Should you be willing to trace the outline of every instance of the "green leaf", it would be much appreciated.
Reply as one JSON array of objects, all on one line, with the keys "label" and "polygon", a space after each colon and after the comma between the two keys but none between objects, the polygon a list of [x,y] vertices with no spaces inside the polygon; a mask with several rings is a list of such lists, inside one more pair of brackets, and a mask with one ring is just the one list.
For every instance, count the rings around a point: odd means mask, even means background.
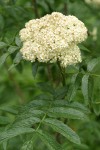
[{"label": "green leaf", "polygon": [[71,108],[58,107],[54,107],[52,108],[51,108],[48,110],[49,114],[48,113],[49,116],[58,118],[59,117],[67,118],[74,119],[87,120],[88,119],[86,115],[82,112],[78,110]]},{"label": "green leaf", "polygon": [[17,46],[10,46],[8,49],[9,54],[11,54],[15,52],[15,51],[19,49]]},{"label": "green leaf", "polygon": [[15,38],[15,42],[17,46],[21,47],[21,41],[19,37],[20,36],[16,36]]},{"label": "green leaf", "polygon": [[74,148],[75,148],[83,150],[89,150],[89,147],[88,146],[84,144],[79,144],[81,145],[75,145]]},{"label": "green leaf", "polygon": [[54,98],[55,99],[63,99],[64,98],[66,94],[68,89],[67,90],[67,86],[64,86],[66,87],[59,88],[55,91]]},{"label": "green leaf", "polygon": [[48,146],[50,150],[62,150],[61,145],[60,147],[60,143],[59,145],[54,138],[49,134],[45,132],[44,132],[41,130],[37,130],[37,134],[44,143]]},{"label": "green leaf", "polygon": [[31,105],[31,107],[36,106],[44,106],[45,104],[45,106],[49,105],[49,101],[43,100],[32,100],[34,101],[30,102],[28,106],[30,107]]},{"label": "green leaf", "polygon": [[4,53],[0,58],[0,67],[4,64],[6,60],[9,55],[9,53]]},{"label": "green leaf", "polygon": [[60,121],[55,119],[48,119],[48,118],[44,120],[44,123],[48,125],[56,131],[67,138],[68,140],[76,144],[80,144],[81,143],[80,140],[79,136],[69,127],[67,125]]},{"label": "green leaf", "polygon": [[43,94],[45,93],[41,93],[37,95],[33,98],[35,99],[48,101],[53,99],[53,96],[52,95],[48,95],[48,93]]},{"label": "green leaf", "polygon": [[88,52],[89,52],[91,51],[84,46],[79,44],[80,45],[78,45],[81,50]]},{"label": "green leaf", "polygon": [[12,64],[8,69],[8,71],[10,71],[14,68],[16,68],[14,67],[18,65],[16,64]]},{"label": "green leaf", "polygon": [[8,71],[10,71],[20,63],[22,59],[22,56],[20,52],[18,52],[15,57],[13,61],[13,64],[9,67]]},{"label": "green leaf", "polygon": [[79,79],[78,74],[79,73],[75,74],[72,76],[71,83],[68,90],[67,94],[67,98],[69,102],[72,101],[76,94],[77,90],[79,86],[80,80],[79,81],[80,77]]},{"label": "green leaf", "polygon": [[20,52],[18,52],[15,57],[13,61],[14,64],[19,64],[22,59],[22,56]]},{"label": "green leaf", "polygon": [[88,91],[88,87],[89,83],[88,84],[89,76],[88,74],[85,74],[82,79],[82,87],[81,85],[83,96],[84,96],[85,104],[88,105],[89,101]]},{"label": "green leaf", "polygon": [[33,135],[32,133],[32,137],[31,140],[29,135],[29,141],[27,138],[27,141],[22,145],[21,150],[33,150],[34,146],[36,143],[37,138],[36,129]]},{"label": "green leaf", "polygon": [[33,150],[33,141],[26,141],[22,147],[21,146],[21,150]]},{"label": "green leaf", "polygon": [[34,62],[32,66],[32,73],[34,77],[36,76],[38,68],[38,62]]},{"label": "green leaf", "polygon": [[[96,81],[95,83],[95,81],[93,76],[89,76],[88,90],[89,99],[92,103],[93,102],[95,98],[94,96],[95,90],[96,92],[95,85]],[[99,96],[98,92],[96,95],[98,95]],[[97,96],[95,97],[99,98]],[[95,78],[98,79],[100,78]],[[97,82],[98,84],[98,80]],[[98,85],[99,87],[99,84]],[[96,85],[97,85],[97,84],[96,84]]]},{"label": "green leaf", "polygon": [[90,111],[87,107],[82,104],[78,102],[74,102],[70,104],[70,107],[78,109],[86,113],[90,113]]},{"label": "green leaf", "polygon": [[7,47],[7,44],[3,42],[0,42],[0,49]]},{"label": "green leaf", "polygon": [[23,119],[19,121],[20,120],[17,121],[16,119],[15,124],[14,122],[12,126],[15,127],[31,127],[36,123],[40,122],[40,119],[36,117],[29,117],[25,119],[23,117]]},{"label": "green leaf", "polygon": [[11,45],[12,42],[13,44],[15,36],[17,31],[13,28],[12,30],[7,30],[7,32],[5,34],[4,41],[9,45]]},{"label": "green leaf", "polygon": [[92,106],[94,111],[97,116],[99,116],[100,114],[100,102],[98,103],[93,103]]},{"label": "green leaf", "polygon": [[23,111],[24,110],[20,110],[18,115],[17,116],[16,120],[20,120],[25,119],[32,117],[38,117],[43,116],[44,112],[45,111],[39,110],[33,110],[33,107],[32,109],[28,110],[30,109],[26,109]]},{"label": "green leaf", "polygon": [[19,112],[17,110],[8,106],[1,106],[0,109],[2,111],[13,114],[17,114]]},{"label": "green leaf", "polygon": [[92,59],[89,63],[88,62],[87,69],[90,73],[100,61],[100,58],[96,58]]},{"label": "green leaf", "polygon": [[3,150],[7,150],[7,141],[4,141],[3,144]]},{"label": "green leaf", "polygon": [[0,137],[0,143],[5,141],[6,140],[10,139],[16,136],[27,133],[31,133],[35,131],[35,130],[31,128],[26,128],[20,127],[18,128],[14,128],[1,132]]},{"label": "green leaf", "polygon": [[44,111],[40,110],[36,109],[38,110],[31,108],[33,109],[30,109],[29,113],[33,114],[31,115],[37,115],[35,116],[42,115],[44,114]]},{"label": "green leaf", "polygon": [[42,107],[42,108],[50,105],[50,101],[42,100],[34,100],[32,101],[28,104],[23,107],[20,108],[20,113],[22,113],[26,111],[26,112],[30,110],[35,109],[36,110],[37,109],[38,111],[38,108]]},{"label": "green leaf", "polygon": [[87,109],[89,108],[87,108],[82,104],[78,102],[74,102],[68,103],[68,101],[62,99],[53,101],[49,100],[34,100],[28,104],[23,107],[21,107],[19,111],[20,113],[19,117],[21,117],[21,115],[23,119],[23,116],[22,115],[27,114],[27,116],[28,116],[30,112],[30,115],[34,114],[32,115],[36,115],[38,116],[43,115],[44,112],[41,110],[40,109],[44,107],[46,108],[50,106],[51,103],[53,105],[51,106],[58,107],[66,107],[66,109],[68,108],[72,108],[77,109],[86,113],[87,113],[91,112]]},{"label": "green leaf", "polygon": [[4,116],[0,116],[0,125],[3,125],[11,123],[10,122],[9,118]]},{"label": "green leaf", "polygon": [[89,150],[89,147],[87,145],[83,144],[78,145],[76,144],[70,144],[70,142],[65,142],[67,143],[64,143],[62,147],[63,147],[63,150]]},{"label": "green leaf", "polygon": [[73,102],[69,103],[68,101],[62,99],[60,100],[56,100],[53,102],[53,106],[59,107],[57,106],[62,107],[62,106],[65,107],[69,107],[67,108],[71,107],[69,108],[74,108],[82,111],[86,113],[89,113],[90,112],[89,109],[82,104],[78,102]]},{"label": "green leaf", "polygon": [[54,95],[55,91],[53,87],[48,83],[44,82],[38,82],[37,85],[40,89],[41,90],[45,92],[47,92],[53,95]]},{"label": "green leaf", "polygon": [[67,140],[65,144],[64,142],[62,146],[63,150],[73,150],[73,144],[69,144],[71,143],[68,141]]}]

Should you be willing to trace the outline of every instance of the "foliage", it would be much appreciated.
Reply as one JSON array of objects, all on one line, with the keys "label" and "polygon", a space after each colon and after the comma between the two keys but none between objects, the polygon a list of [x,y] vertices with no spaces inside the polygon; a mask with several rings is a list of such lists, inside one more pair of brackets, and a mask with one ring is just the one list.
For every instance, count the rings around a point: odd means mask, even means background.
[{"label": "foliage", "polygon": [[[0,79],[0,145],[0,150],[34,150],[32,149],[39,150],[49,149],[52,150],[95,150],[99,150],[100,144],[100,82],[100,58],[99,54],[100,46],[100,41],[99,43],[100,36],[99,32],[100,28],[100,8],[89,5],[84,1],[72,0],[0,0],[0,71],[1,74]],[[69,66],[64,70],[57,64],[48,64],[40,63],[36,62],[32,64],[23,60],[21,55],[19,51],[22,45],[18,34],[20,29],[24,27],[25,22],[33,18],[38,18],[43,16],[46,14],[55,11],[64,13],[66,15],[74,15],[84,22],[88,29],[89,35],[87,41],[79,45],[82,55],[83,62],[74,66]]]}]

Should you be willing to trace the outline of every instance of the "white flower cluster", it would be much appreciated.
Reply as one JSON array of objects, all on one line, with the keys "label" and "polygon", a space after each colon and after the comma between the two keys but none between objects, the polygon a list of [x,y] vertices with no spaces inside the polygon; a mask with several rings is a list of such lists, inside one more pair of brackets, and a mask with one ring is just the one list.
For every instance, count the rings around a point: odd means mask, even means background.
[{"label": "white flower cluster", "polygon": [[81,62],[81,54],[77,44],[83,41],[87,38],[87,30],[84,24],[84,23],[79,20],[74,16],[66,16],[61,13],[57,12],[53,12],[51,15],[47,14],[47,15],[39,19],[34,19],[25,24],[25,28],[23,28],[20,32],[20,36],[22,43],[23,41],[23,46],[20,51],[21,51],[23,58],[32,62],[33,62],[37,59],[40,62],[48,62],[52,63],[57,61],[58,60],[61,64],[64,68],[65,67],[68,65],[74,64],[78,62]]},{"label": "white flower cluster", "polygon": [[95,5],[95,6],[99,7],[100,5],[100,0],[85,0],[86,2],[86,3]]}]

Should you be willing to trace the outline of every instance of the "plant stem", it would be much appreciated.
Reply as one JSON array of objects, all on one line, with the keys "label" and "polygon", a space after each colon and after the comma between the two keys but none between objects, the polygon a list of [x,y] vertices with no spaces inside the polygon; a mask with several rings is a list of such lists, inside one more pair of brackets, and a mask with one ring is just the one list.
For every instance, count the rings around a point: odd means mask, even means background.
[{"label": "plant stem", "polygon": [[47,73],[48,79],[49,81],[53,81],[53,79],[52,70],[50,69],[52,69],[50,65],[48,63],[46,70],[47,68]]},{"label": "plant stem", "polygon": [[36,131],[39,129],[42,123],[46,117],[47,113],[46,115],[46,112],[39,124],[37,128],[36,127]]},{"label": "plant stem", "polygon": [[[59,60],[57,63],[62,77],[62,82],[63,88],[66,84],[65,75],[65,69],[61,67],[60,62],[59,64]],[[56,135],[56,139],[59,144],[61,144],[60,133],[57,132]],[[64,122],[66,122],[65,120]]]},{"label": "plant stem", "polygon": [[66,16],[68,12],[67,3],[66,1],[64,4],[64,13]]},{"label": "plant stem", "polygon": [[37,5],[37,0],[33,0],[34,9],[35,17],[38,18],[39,18],[38,6]]},{"label": "plant stem", "polygon": [[[47,112],[46,111],[42,119],[36,129],[36,131],[39,129],[42,123],[46,117],[47,116]],[[51,106],[51,102],[50,104],[48,110]]]},{"label": "plant stem", "polygon": [[65,86],[66,85],[65,76],[65,69],[61,67],[59,62],[58,61],[58,65],[62,78],[62,85]]}]

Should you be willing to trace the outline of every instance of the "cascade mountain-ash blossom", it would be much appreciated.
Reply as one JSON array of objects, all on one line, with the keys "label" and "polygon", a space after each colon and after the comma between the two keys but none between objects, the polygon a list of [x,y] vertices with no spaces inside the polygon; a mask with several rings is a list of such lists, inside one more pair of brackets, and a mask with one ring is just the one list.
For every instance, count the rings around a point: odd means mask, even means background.
[{"label": "cascade mountain-ash blossom", "polygon": [[87,29],[84,24],[84,23],[74,16],[68,15],[70,16],[66,16],[61,13],[57,12],[53,12],[52,14],[48,14],[43,17],[39,19],[35,19],[31,20],[25,24],[25,28],[22,29],[19,34],[22,42],[23,42],[23,45],[20,51],[21,51],[23,58],[32,62],[33,62],[37,59],[40,62],[48,62],[52,63],[58,61],[59,61],[62,67],[66,67],[68,65],[75,64],[79,62],[81,62],[81,55],[79,47],[78,48],[77,44],[82,42],[83,41],[87,38]]}]

